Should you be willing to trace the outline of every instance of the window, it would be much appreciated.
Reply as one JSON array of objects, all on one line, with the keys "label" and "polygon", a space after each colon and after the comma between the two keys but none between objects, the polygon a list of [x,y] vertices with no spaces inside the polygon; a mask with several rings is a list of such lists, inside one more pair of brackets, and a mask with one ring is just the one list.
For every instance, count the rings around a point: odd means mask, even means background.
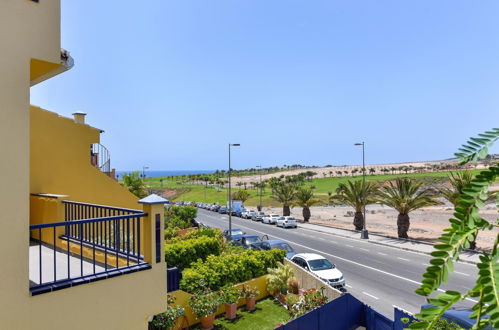
[{"label": "window", "polygon": [[310,260],[309,262],[311,269],[315,271],[331,269],[336,268],[326,259],[318,259],[314,260]]}]

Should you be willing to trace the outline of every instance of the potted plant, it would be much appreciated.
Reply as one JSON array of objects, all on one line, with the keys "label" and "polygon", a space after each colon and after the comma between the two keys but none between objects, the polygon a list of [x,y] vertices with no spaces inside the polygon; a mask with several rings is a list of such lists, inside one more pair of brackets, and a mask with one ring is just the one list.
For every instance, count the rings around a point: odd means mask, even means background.
[{"label": "potted plant", "polygon": [[298,280],[294,277],[290,277],[287,282],[288,288],[288,293],[297,294],[299,294],[299,284]]},{"label": "potted plant", "polygon": [[208,289],[206,289],[196,294],[191,295],[189,300],[189,304],[197,318],[200,318],[201,322],[202,329],[212,329],[216,312],[218,308],[220,301],[220,297],[218,292],[214,292]]},{"label": "potted plant", "polygon": [[227,285],[222,288],[220,292],[221,303],[225,303],[225,319],[232,320],[236,318],[237,306],[238,301],[241,295],[239,290],[231,285]]},{"label": "potted plant", "polygon": [[273,269],[269,268],[268,270],[267,283],[267,287],[268,291],[272,293],[275,297],[279,299],[282,304],[285,304],[285,296],[287,292],[288,285],[287,284],[288,279],[294,276],[293,271],[289,265],[285,265],[279,262],[277,268]]},{"label": "potted plant", "polygon": [[163,313],[154,316],[149,326],[153,329],[159,329],[159,330],[175,328],[181,328],[177,321],[181,320],[180,317],[185,316],[185,311],[183,307],[174,305],[176,298],[170,295],[167,295],[167,310]]},{"label": "potted plant", "polygon": [[255,287],[251,287],[248,285],[243,285],[243,286],[241,290],[241,297],[246,299],[246,309],[247,311],[251,311],[255,310],[256,297],[260,294],[257,288]]}]

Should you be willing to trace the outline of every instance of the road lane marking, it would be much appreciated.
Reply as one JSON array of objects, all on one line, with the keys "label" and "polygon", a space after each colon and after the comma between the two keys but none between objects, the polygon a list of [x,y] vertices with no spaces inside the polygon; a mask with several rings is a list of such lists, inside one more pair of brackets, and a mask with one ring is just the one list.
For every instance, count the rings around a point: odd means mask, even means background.
[{"label": "road lane marking", "polygon": [[387,254],[386,253],[378,252],[377,251],[378,254],[386,256]]},{"label": "road lane marking", "polygon": [[370,294],[363,291],[362,293],[370,297],[376,299],[374,300],[378,300],[380,299],[375,296]]},{"label": "road lane marking", "polygon": [[369,253],[370,250],[363,248],[358,248],[361,250],[368,251]]},{"label": "road lane marking", "polygon": [[351,288],[352,288],[352,286],[348,284],[345,284],[346,287]]},{"label": "road lane marking", "polygon": [[[357,243],[370,244],[374,244],[376,243],[371,243],[367,240],[360,240],[356,238],[349,237],[331,233],[312,229],[299,227],[301,228],[300,229],[313,232],[336,237],[339,239],[352,240],[356,242]],[[408,253],[416,254],[422,256],[428,256],[428,254],[427,253],[410,250],[406,250],[403,252]],[[395,249],[399,251],[400,251],[400,248],[393,246],[381,244],[379,244],[379,246],[387,249]],[[464,266],[475,267],[475,265],[467,262],[463,262],[458,260],[456,263],[458,263]]]},{"label": "road lane marking", "polygon": [[[293,242],[294,245],[300,246],[307,249],[327,255],[340,260],[357,265],[386,275],[410,282],[419,286],[421,283],[417,281],[384,271],[380,269],[366,265],[344,258],[335,255],[316,249],[309,247],[299,243]],[[262,234],[268,234],[263,232],[246,226],[240,225],[240,226]],[[289,239],[282,238],[275,235],[270,235],[276,238],[281,240],[288,241]],[[466,300],[477,303],[476,299],[466,298]],[[440,289],[436,289],[441,292],[445,292],[445,290],[438,288]]]},{"label": "road lane marking", "polygon": [[410,260],[405,258],[399,257],[397,257],[397,259],[404,260],[404,261],[408,261],[409,263]]},{"label": "road lane marking", "polygon": [[354,246],[346,244],[348,245],[345,246],[353,248]]},{"label": "road lane marking", "polygon": [[422,265],[427,266],[432,266],[430,264],[426,263],[422,263]]}]

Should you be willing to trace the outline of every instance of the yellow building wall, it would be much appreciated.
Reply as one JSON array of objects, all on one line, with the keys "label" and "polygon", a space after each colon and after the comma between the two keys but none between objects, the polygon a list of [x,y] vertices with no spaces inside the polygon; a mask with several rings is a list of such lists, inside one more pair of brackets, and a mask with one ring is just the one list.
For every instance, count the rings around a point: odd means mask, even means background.
[{"label": "yellow building wall", "polygon": [[[28,276],[28,243],[27,245],[29,218],[29,111],[30,64],[32,59],[38,59],[47,62],[59,63],[60,45],[60,2],[56,0],[42,1],[38,4],[25,0],[1,0],[0,5],[0,140],[2,142],[2,154],[0,164],[2,183],[0,187],[0,246],[3,256],[0,271],[0,329],[15,329],[20,327],[13,325],[25,323],[29,316],[30,299],[27,282]],[[30,329],[27,325],[23,329]]]},{"label": "yellow building wall", "polygon": [[137,208],[137,198],[114,180],[91,165],[90,160],[90,144],[100,142],[100,130],[84,124],[78,124],[72,119],[60,116],[54,113],[31,105],[30,110],[30,134],[30,193],[47,193],[68,195],[69,200],[130,208]]},{"label": "yellow building wall", "polygon": [[[72,329],[147,329],[147,318],[164,310],[166,285],[165,262],[153,265],[152,269],[36,296],[30,296],[28,281],[30,198],[31,188],[47,189],[59,186],[54,182],[40,180],[30,183],[30,120],[29,89],[32,84],[50,76],[50,71],[60,66],[60,0],[42,0],[38,3],[28,0],[0,0],[0,140],[2,144],[2,154],[0,165],[2,180],[0,187],[0,249],[2,253],[2,265],[0,269],[0,329],[19,330],[39,329],[43,330]],[[137,204],[132,205],[132,200],[124,198],[119,203],[108,196],[104,196],[97,190],[91,195],[86,187],[86,193],[76,194],[72,198],[87,198],[97,201],[104,197],[111,204],[140,208]],[[88,187],[108,179],[90,175],[88,169],[82,173],[90,183],[75,181],[74,171],[70,181]]]},{"label": "yellow building wall", "polygon": [[[179,290],[175,291],[170,293],[168,293],[176,298],[175,305],[184,307],[185,312],[185,316],[187,320],[188,326],[191,326],[200,322],[200,321],[193,312],[191,307],[189,305],[189,299],[191,295],[185,291]],[[256,298],[256,300],[260,300],[268,296],[267,286],[266,282],[267,274],[233,286],[241,290],[243,285],[248,285],[251,287],[255,287],[259,290],[259,294]],[[225,308],[224,304],[221,304],[215,315],[219,315],[225,313]],[[246,304],[245,299],[241,298],[238,302],[238,308]]]}]

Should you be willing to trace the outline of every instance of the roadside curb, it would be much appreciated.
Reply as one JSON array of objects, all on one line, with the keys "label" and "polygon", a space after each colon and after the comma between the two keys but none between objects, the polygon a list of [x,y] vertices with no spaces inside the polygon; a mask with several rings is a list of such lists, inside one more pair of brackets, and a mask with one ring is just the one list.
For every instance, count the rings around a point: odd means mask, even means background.
[{"label": "roadside curb", "polygon": [[[398,249],[408,251],[429,255],[431,254],[431,252],[427,252],[412,248],[404,247],[371,240],[366,240],[368,243],[380,245]],[[333,235],[346,238],[352,239],[352,236],[345,235],[318,229],[314,229],[306,228],[304,229],[314,230],[319,232]],[[478,262],[462,259],[460,259],[457,261],[469,264],[476,265]],[[408,240],[406,241],[414,242],[418,244],[433,245],[433,244],[425,242],[421,242],[414,240]],[[332,228],[325,225],[313,224],[315,226],[321,227]],[[388,236],[381,235],[377,235],[375,236],[387,237],[385,238],[396,239]],[[478,254],[478,252],[472,252]],[[341,229],[344,230],[346,229]],[[355,231],[350,231],[353,232]]]}]

